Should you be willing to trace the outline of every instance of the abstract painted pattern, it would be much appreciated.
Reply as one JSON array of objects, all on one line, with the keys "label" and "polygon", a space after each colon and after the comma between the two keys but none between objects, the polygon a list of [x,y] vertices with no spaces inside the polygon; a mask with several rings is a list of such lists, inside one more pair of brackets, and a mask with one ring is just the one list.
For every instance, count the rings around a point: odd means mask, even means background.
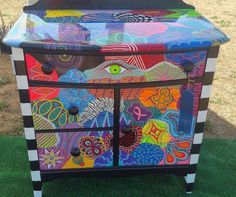
[{"label": "abstract painted pattern", "polygon": [[[129,100],[125,99],[121,90],[121,99],[123,99],[124,104],[124,108],[121,112],[120,117],[120,144],[119,165],[123,166],[144,165],[161,165],[184,164],[188,164],[190,155],[190,150],[192,142],[192,137],[194,130],[196,118],[196,114],[193,112],[197,111],[201,89],[197,88],[202,84],[197,84],[195,85],[191,85],[187,88],[185,85],[150,88],[139,88],[139,94],[135,94],[135,98]],[[181,115],[188,113],[182,104],[180,104],[181,99],[190,99],[194,98],[192,105],[188,107],[191,108],[191,114],[186,118],[180,118]],[[127,151],[122,147],[126,147],[129,151]],[[182,97],[188,92],[187,96]],[[188,120],[188,124],[184,123]],[[133,136],[131,141],[130,136]]]},{"label": "abstract painted pattern", "polygon": [[[81,51],[92,51],[109,53],[114,51],[119,52],[130,52],[130,48],[137,47],[139,52],[160,51],[201,48],[206,48],[227,42],[229,38],[210,22],[195,11],[191,9],[171,9],[169,10],[78,10],[28,10],[27,13],[23,13],[18,21],[11,30],[7,37],[4,39],[4,43],[16,47],[29,47],[41,49],[45,49]],[[79,60],[69,59],[62,58],[62,61],[66,61],[76,62],[72,67],[76,67]],[[54,62],[53,58],[48,59]]]},{"label": "abstract painted pattern", "polygon": [[[119,90],[121,95],[120,102],[119,159],[119,165],[123,166],[128,165],[158,165],[187,164],[189,161],[190,150],[192,142],[192,137],[198,109],[200,95],[202,84],[200,83],[185,85],[144,88],[137,87],[135,88],[124,88]],[[195,66],[192,73],[190,73],[190,77],[202,76],[205,68],[206,51],[166,54],[115,56],[106,56],[102,58],[103,62],[95,58],[90,62],[92,66],[82,69],[80,62],[84,57],[82,56],[77,59],[70,57],[61,57],[65,63],[67,58],[73,60],[74,66],[69,63],[60,66],[60,62],[56,61],[59,57],[51,61],[54,66],[54,70],[50,76],[43,74],[40,63],[45,57],[37,56],[37,54],[26,54],[26,58],[29,78],[35,80],[51,81],[65,83],[112,83],[114,86],[120,83],[166,81],[180,79],[186,79],[187,76],[182,65],[185,61],[189,61],[193,62]],[[113,127],[114,116],[114,90],[112,85],[110,89],[59,88],[45,87],[29,87],[34,124],[36,130],[42,130],[88,128]],[[112,157],[113,141],[113,137],[112,133],[108,133],[102,140],[94,135],[90,136],[85,134],[81,138],[78,146],[88,162],[95,162],[97,167],[101,167],[106,166],[106,162],[113,165],[109,158]],[[46,133],[38,138],[38,146],[43,155],[42,159],[42,166],[49,168],[62,168],[64,162],[71,158],[61,147],[57,148],[57,140],[61,134]],[[84,165],[84,159],[80,157],[76,159],[73,157],[72,161],[82,166]],[[78,110],[77,114],[73,115],[69,113],[71,107],[76,107]],[[185,103],[190,107],[182,104]],[[102,153],[103,157],[99,157]],[[53,158],[51,162],[50,157]]]},{"label": "abstract painted pattern", "polygon": [[[190,74],[190,78],[203,76],[204,73],[207,51],[195,51],[197,52],[174,53],[161,54],[143,55],[111,56],[104,56],[100,57],[92,56],[88,58],[85,56],[68,56],[70,57],[60,55],[56,58],[56,55],[53,55],[53,59],[59,59],[52,62],[47,61],[49,55],[37,54],[26,54],[26,60],[29,80],[49,81],[71,83],[126,83],[143,82],[164,81],[188,78],[184,69],[184,64],[186,61],[194,63],[193,71]],[[42,68],[45,63],[50,64],[54,71],[50,74],[44,74]],[[64,63],[58,60],[63,58],[67,59],[64,62],[68,59],[73,60],[69,63]]]},{"label": "abstract painted pattern", "polygon": [[[37,134],[36,137],[38,145],[38,149],[40,165],[40,170],[49,170],[68,169],[79,168],[108,167],[113,165],[113,154],[111,149],[104,144],[107,143],[107,136],[112,136],[112,131],[104,131],[94,132],[88,131],[90,132],[62,132],[53,134],[49,133]],[[78,148],[79,152],[78,156],[72,156],[71,152],[73,148]],[[50,134],[53,137],[49,137]]]},{"label": "abstract painted pattern", "polygon": [[[197,110],[201,88],[201,83],[194,85],[190,85],[188,88],[184,85],[163,87],[143,88],[139,88],[138,94],[133,95],[133,98],[127,98],[126,92],[121,90],[120,120],[119,143],[119,165],[160,165],[187,164],[189,161],[190,150],[192,141],[192,136],[196,118],[195,110]],[[35,129],[40,130],[82,128],[113,127],[114,105],[114,97],[105,97],[105,93],[102,97],[95,97],[90,90],[83,91],[83,95],[90,95],[92,99],[90,100],[80,96],[74,96],[82,89],[59,88],[59,94],[63,91],[68,91],[68,95],[52,99],[38,100],[32,100],[32,110]],[[95,131],[90,135],[85,132],[77,133],[47,133],[37,135],[38,146],[41,157],[41,166],[48,169],[71,168],[64,163],[68,161],[76,163],[83,166],[85,161],[90,162],[89,167],[100,167],[107,166],[102,162],[108,162],[110,166],[114,164],[108,159],[112,157],[113,141],[113,137],[112,132],[108,132],[100,138],[95,136],[104,132]],[[79,135],[80,139],[77,143],[79,148],[86,159],[80,157],[71,159],[68,152],[73,146],[68,147],[67,141],[58,139],[69,139],[69,135]],[[181,114],[186,114],[186,109],[179,103],[185,92],[188,92],[187,97],[190,93],[189,99],[193,98],[192,108],[191,113],[186,120],[188,123],[187,125],[184,118],[180,118]],[[80,110],[77,115],[70,115],[68,112],[69,105],[77,105]],[[33,87],[31,87],[29,92],[33,91]],[[73,98],[78,99],[82,98],[82,100],[74,100]],[[104,92],[110,90],[100,90]],[[94,161],[94,166],[90,165]],[[112,93],[107,95],[114,95]]]},{"label": "abstract painted pattern", "polygon": [[[46,87],[29,87],[30,95],[32,106],[32,110],[35,129],[39,130],[52,129],[58,129],[81,128],[88,128],[109,127],[113,127],[113,114],[114,98],[104,97],[96,97],[86,89],[66,88],[51,88],[58,90],[58,95],[53,96],[46,96],[42,99],[38,94],[38,89],[43,89]],[[78,113],[74,115],[69,113],[71,107],[77,107]],[[104,90],[111,93],[108,95],[113,95],[113,90]]]}]

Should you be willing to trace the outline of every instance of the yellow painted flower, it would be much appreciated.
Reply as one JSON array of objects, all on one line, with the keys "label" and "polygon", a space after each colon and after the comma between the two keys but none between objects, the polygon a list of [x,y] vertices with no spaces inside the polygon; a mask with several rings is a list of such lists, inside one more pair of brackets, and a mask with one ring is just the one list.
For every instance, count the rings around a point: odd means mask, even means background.
[{"label": "yellow painted flower", "polygon": [[169,127],[167,123],[163,121],[154,119],[150,119],[145,125],[142,130],[143,135],[142,142],[143,143],[149,143],[158,145],[162,148],[164,148],[170,141],[171,137],[169,133]]},{"label": "yellow painted flower", "polygon": [[60,150],[54,150],[53,148],[50,150],[45,149],[45,154],[41,156],[43,157],[39,159],[43,162],[42,165],[46,165],[48,168],[49,169],[51,168],[56,169],[56,165],[59,164],[61,164],[64,159],[64,157],[60,156],[61,152]]}]

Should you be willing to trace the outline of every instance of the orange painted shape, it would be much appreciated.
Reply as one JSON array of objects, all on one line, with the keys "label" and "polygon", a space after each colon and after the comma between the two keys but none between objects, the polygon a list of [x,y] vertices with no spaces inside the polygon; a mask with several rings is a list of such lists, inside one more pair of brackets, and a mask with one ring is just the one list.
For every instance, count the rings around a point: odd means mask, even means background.
[{"label": "orange painted shape", "polygon": [[178,142],[177,141],[176,146],[183,149],[189,149],[191,145],[191,143],[187,141],[182,141],[184,142]]},{"label": "orange painted shape", "polygon": [[183,158],[187,155],[183,152],[181,152],[176,150],[172,150],[172,151],[175,155],[177,158]]},{"label": "orange painted shape", "polygon": [[166,159],[168,163],[174,163],[174,158],[171,154],[167,153]]}]

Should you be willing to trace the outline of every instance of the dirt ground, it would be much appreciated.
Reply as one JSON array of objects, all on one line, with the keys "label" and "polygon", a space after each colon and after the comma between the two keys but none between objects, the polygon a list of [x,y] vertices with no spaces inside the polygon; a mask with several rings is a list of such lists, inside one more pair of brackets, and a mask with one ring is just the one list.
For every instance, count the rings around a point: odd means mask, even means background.
[{"label": "dirt ground", "polygon": [[[236,138],[236,104],[235,106],[236,98],[236,46],[236,0],[187,0],[187,2],[195,6],[198,12],[199,12],[215,24],[227,34],[231,37],[231,41],[221,47],[216,73],[214,81],[213,90],[208,113],[206,128],[206,137],[232,138]],[[8,55],[0,55],[0,132],[1,134],[20,135],[23,131],[23,127],[20,112],[18,95],[14,77],[12,74],[10,59]],[[0,0],[0,9],[6,24],[10,24],[10,22],[15,20],[20,13],[23,5],[25,4],[26,0],[8,0],[10,1]]]}]

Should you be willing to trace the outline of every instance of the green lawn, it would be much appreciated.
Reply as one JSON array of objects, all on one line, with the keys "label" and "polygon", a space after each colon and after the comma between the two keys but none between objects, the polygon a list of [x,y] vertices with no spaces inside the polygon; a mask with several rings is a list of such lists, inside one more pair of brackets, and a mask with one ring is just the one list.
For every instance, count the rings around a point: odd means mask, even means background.
[{"label": "green lawn", "polygon": [[[95,178],[71,178],[61,179],[46,183],[44,183],[44,190],[43,192],[45,197],[97,197],[95,196],[104,197],[110,196],[119,197],[135,197],[144,196],[153,197],[151,196],[172,197],[185,196],[183,187],[184,183],[183,178],[170,175],[152,175],[150,176],[137,176],[139,177],[101,179]],[[209,197],[215,197],[219,196],[234,197],[236,196],[236,140],[205,139],[202,148],[195,191],[190,197],[200,197],[204,196]],[[27,160],[25,140],[21,137],[16,137],[0,136],[0,197],[32,197],[32,191],[29,166]]]}]

